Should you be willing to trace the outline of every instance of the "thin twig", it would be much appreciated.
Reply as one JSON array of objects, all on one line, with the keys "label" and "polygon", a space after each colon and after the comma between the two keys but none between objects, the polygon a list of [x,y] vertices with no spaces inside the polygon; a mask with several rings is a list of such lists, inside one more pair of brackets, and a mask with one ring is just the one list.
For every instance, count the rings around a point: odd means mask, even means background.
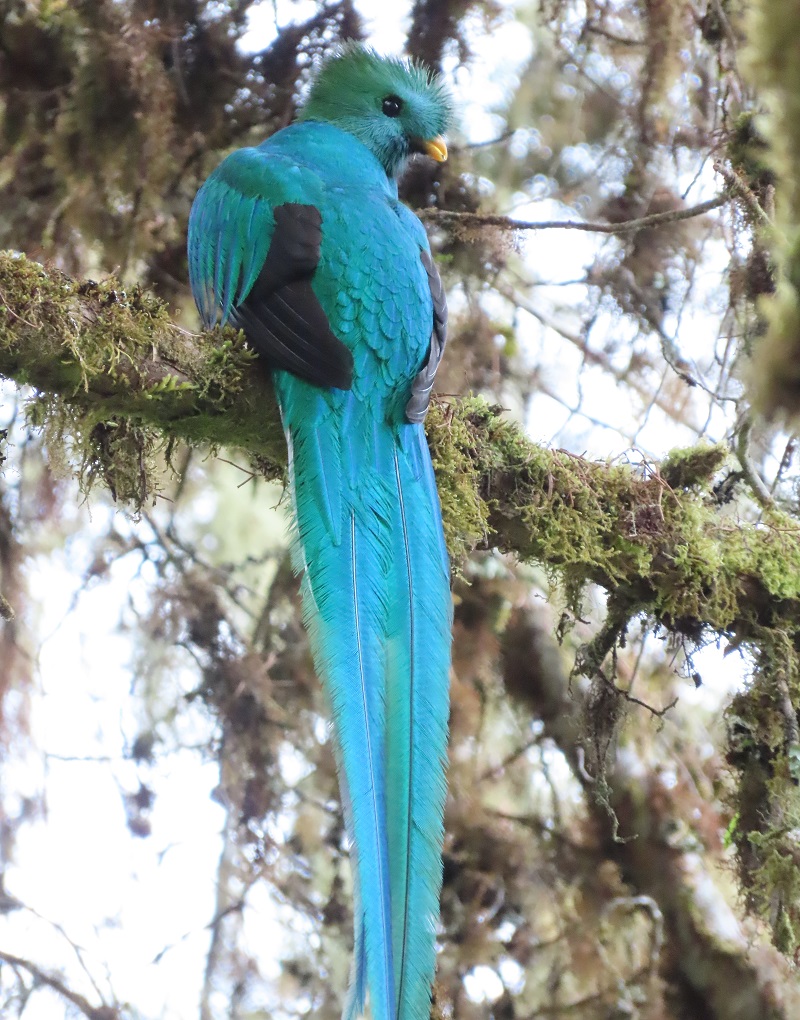
[{"label": "thin twig", "polygon": [[67,987],[61,979],[55,976],[48,974],[32,962],[0,950],[0,960],[9,964],[10,966],[28,971],[36,982],[47,986],[53,989],[70,1002],[89,1020],[119,1020],[120,1014],[116,1008],[105,1005],[94,1007],[86,998]]},{"label": "thin twig", "polygon": [[541,733],[536,733],[521,746],[514,749],[504,758],[497,764],[486,769],[478,778],[478,783],[488,780],[497,778],[503,774],[506,769],[542,741]]},{"label": "thin twig", "polygon": [[717,18],[719,23],[722,27],[734,57],[734,65],[735,63],[735,56],[740,46],[740,42],[737,38],[730,21],[725,11],[721,0],[711,0],[711,5]]},{"label": "thin twig", "polygon": [[750,456],[750,438],[753,426],[753,422],[749,414],[744,414],[740,420],[736,444],[736,453],[742,473],[756,500],[762,507],[767,508],[773,507],[775,502],[771,493],[757,471]]},{"label": "thin twig", "polygon": [[627,691],[619,687],[599,669],[598,674],[606,685],[612,690],[622,696],[625,701],[636,705],[645,709],[655,717],[661,719],[678,703],[680,697],[676,696],[669,702],[660,709],[658,709],[644,701],[632,695]]},{"label": "thin twig", "polygon": [[612,42],[629,47],[642,47],[647,45],[647,40],[620,36],[600,26],[589,24],[586,27],[586,31],[592,34],[600,36]]},{"label": "thin twig", "polygon": [[485,148],[504,143],[510,139],[516,133],[516,129],[505,131],[499,136],[485,141],[468,143],[461,145],[449,147],[452,152],[470,151]]},{"label": "thin twig", "polygon": [[613,235],[634,232],[644,228],[697,217],[731,202],[731,195],[726,191],[713,198],[686,209],[666,211],[616,223],[604,223],[589,221],[556,220],[534,221],[523,221],[497,214],[486,214],[438,209],[430,207],[418,211],[418,215],[424,220],[436,222],[450,222],[479,227],[493,226],[509,230],[527,230],[568,229]]},{"label": "thin twig", "polygon": [[733,168],[727,165],[721,160],[714,160],[713,169],[722,176],[733,191],[742,198],[756,220],[760,220],[765,226],[773,226],[771,219],[742,175]]},{"label": "thin twig", "polygon": [[[517,290],[498,281],[495,285],[495,290],[507,299],[516,307],[528,313],[544,326],[553,330],[579,350],[587,362],[610,374],[619,384],[628,386],[641,397],[645,404],[653,403],[667,416],[680,424],[687,424],[679,415],[687,413],[682,409],[676,409],[674,403],[651,390],[635,377],[635,372],[630,367],[624,370],[617,368],[605,354],[589,346],[588,339],[580,334],[570,330],[535,305]],[[690,427],[698,432],[699,426],[690,423]]]}]

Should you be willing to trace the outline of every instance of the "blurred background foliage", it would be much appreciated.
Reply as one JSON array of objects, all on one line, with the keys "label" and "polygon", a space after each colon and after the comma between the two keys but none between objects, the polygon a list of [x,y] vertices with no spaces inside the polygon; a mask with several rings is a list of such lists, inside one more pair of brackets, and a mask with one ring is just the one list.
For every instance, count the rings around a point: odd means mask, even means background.
[{"label": "blurred background foliage", "polygon": [[[414,163],[403,184],[404,198],[423,213],[448,287],[453,326],[438,389],[450,401],[477,392],[524,424],[534,440],[580,455],[625,461],[645,478],[672,447],[721,442],[730,453],[715,460],[703,496],[725,520],[757,529],[777,510],[787,529],[798,526],[798,464],[794,434],[796,241],[793,101],[800,27],[796,5],[740,0],[418,0],[405,6],[398,48],[446,72],[462,107],[447,164]],[[447,838],[435,1017],[597,1020],[746,1020],[800,1016],[800,771],[798,633],[765,621],[749,640],[634,615],[615,620],[607,592],[589,587],[570,601],[547,563],[521,564],[493,550],[491,534],[457,569]],[[184,753],[219,768],[215,797],[225,814],[205,963],[194,990],[201,1019],[339,1015],[349,964],[352,924],[347,855],[325,712],[300,622],[296,581],[289,567],[281,491],[230,452],[185,447],[116,417],[92,435],[97,486],[88,504],[69,473],[70,438],[43,443],[26,388],[3,388],[0,583],[7,618],[0,633],[1,761],[47,755],[31,726],[42,691],[37,655],[44,610],[27,586],[45,558],[61,556],[75,583],[65,627],[88,591],[118,592],[120,570],[131,582],[117,624],[128,649],[130,686],[114,756],[93,766],[116,773],[130,839],[148,841],[165,771]],[[197,325],[187,286],[185,238],[189,205],[200,183],[229,149],[257,142],[291,121],[317,60],[343,39],[371,39],[371,7],[355,2],[255,4],[249,0],[0,0],[0,244],[77,278],[115,276],[156,292],[186,329]],[[0,1011],[6,1016],[123,1018],[161,1016],[119,996],[99,954],[66,962],[19,956],[10,926],[0,947]],[[47,818],[46,784],[22,797],[11,764],[0,775],[0,914],[25,913],[13,887],[20,833]],[[255,951],[247,936],[249,902],[266,883],[282,938]],[[512,230],[507,220],[593,223],[598,230]],[[800,585],[789,576],[782,612],[798,617]],[[136,487],[148,461],[160,472],[157,492]],[[116,499],[142,503],[132,517],[110,511]],[[252,29],[254,7],[270,27],[267,44]],[[716,207],[683,219],[681,213],[718,196]],[[625,222],[667,213],[633,231]]]}]

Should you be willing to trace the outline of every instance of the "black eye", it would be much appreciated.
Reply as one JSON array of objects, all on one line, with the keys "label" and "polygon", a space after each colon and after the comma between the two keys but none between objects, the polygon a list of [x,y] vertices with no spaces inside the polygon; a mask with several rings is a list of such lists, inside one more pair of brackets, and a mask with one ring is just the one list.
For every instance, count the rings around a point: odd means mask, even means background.
[{"label": "black eye", "polygon": [[382,111],[386,116],[394,118],[400,115],[403,107],[403,102],[397,95],[389,95],[382,100]]}]

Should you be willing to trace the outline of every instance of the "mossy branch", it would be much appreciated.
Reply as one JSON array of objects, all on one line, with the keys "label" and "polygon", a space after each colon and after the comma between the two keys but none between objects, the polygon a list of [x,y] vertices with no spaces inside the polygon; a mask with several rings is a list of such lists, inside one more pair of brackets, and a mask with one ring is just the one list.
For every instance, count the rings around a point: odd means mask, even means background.
[{"label": "mossy branch", "polygon": [[646,611],[670,629],[697,641],[705,628],[747,642],[764,625],[773,625],[779,618],[791,632],[800,634],[800,525],[775,509],[765,509],[758,523],[739,522],[719,506],[710,484],[729,454],[725,447],[708,445],[672,453],[660,466],[596,463],[563,451],[545,449],[528,441],[519,429],[482,401],[470,398],[457,405],[435,405],[429,417],[429,431],[450,548],[457,552],[480,541],[545,565],[576,599],[587,582],[595,582],[613,594],[616,605],[626,604],[630,615]]},{"label": "mossy branch", "polygon": [[563,586],[575,608],[588,581],[609,591],[607,623],[577,659],[576,670],[591,677],[595,694],[603,697],[602,719],[597,699],[589,704],[593,726],[587,726],[599,803],[608,803],[604,766],[621,704],[602,665],[631,620],[641,614],[685,640],[690,651],[707,638],[723,638],[729,651],[745,648],[756,664],[750,686],[736,696],[729,718],[731,741],[728,760],[740,775],[732,803],[737,821],[730,831],[749,904],[772,924],[775,943],[790,956],[800,943],[800,883],[795,833],[800,830],[800,750],[796,743],[796,707],[800,702],[800,524],[773,505],[763,506],[757,520],[738,520],[718,499],[711,484],[730,454],[724,446],[701,446],[671,453],[659,466],[594,463],[563,451],[538,448],[484,402],[469,399],[456,406],[435,406],[429,432],[451,550],[479,540],[544,565]]},{"label": "mossy branch", "polygon": [[[765,623],[780,618],[790,630],[800,629],[800,526],[774,509],[765,511],[758,525],[741,524],[720,513],[709,484],[728,454],[723,447],[702,447],[674,454],[659,468],[606,464],[537,446],[481,399],[469,398],[457,403],[435,402],[428,419],[428,433],[438,477],[448,543],[456,564],[476,545],[490,545],[547,566],[576,600],[587,582],[599,583],[633,613],[646,610],[672,629],[697,638],[704,627],[746,641]],[[27,259],[0,253],[0,373],[51,398],[48,414],[75,407],[96,426],[119,419],[153,427],[165,436],[243,449],[258,458],[273,476],[283,470],[285,451],[278,413],[267,375],[233,329],[194,335],[172,324],[162,304],[139,288],[125,294],[114,281],[79,283]]]},{"label": "mossy branch", "polygon": [[[90,424],[104,422],[117,416],[155,427],[166,435],[195,442],[237,446],[275,465],[276,473],[285,462],[285,446],[270,381],[236,331],[227,329],[196,335],[173,325],[164,304],[137,287],[127,293],[114,278],[101,283],[75,281],[59,272],[8,252],[0,252],[0,375],[35,388],[39,393],[60,398],[61,406],[85,415]],[[48,413],[57,413],[57,405],[51,404]]]},{"label": "mossy branch", "polygon": [[[800,525],[773,504],[763,505],[756,521],[737,520],[716,498],[711,484],[730,454],[724,446],[701,446],[673,453],[658,466],[602,463],[536,445],[483,399],[469,398],[456,402],[435,401],[426,420],[449,547],[456,567],[476,545],[492,546],[543,565],[558,580],[575,609],[587,583],[597,583],[609,592],[608,642],[641,613],[694,644],[712,634],[751,650],[757,666],[752,687],[736,699],[736,720],[746,739],[730,760],[743,774],[739,807],[740,826],[734,836],[743,858],[746,847],[755,901],[768,872],[770,889],[780,888],[784,902],[797,902],[800,873],[790,868],[778,881],[773,864],[789,854],[785,833],[800,826],[800,797],[794,784],[800,752],[785,723],[800,696]],[[103,477],[113,493],[140,504],[153,492],[143,464],[158,439],[178,437],[190,442],[237,447],[251,454],[264,474],[281,475],[286,454],[270,379],[233,329],[196,335],[174,326],[162,304],[138,288],[125,294],[114,281],[81,284],[23,258],[0,253],[0,374],[37,389],[32,416],[63,442],[85,478]],[[600,676],[608,646],[601,638],[588,648],[582,671]]]}]

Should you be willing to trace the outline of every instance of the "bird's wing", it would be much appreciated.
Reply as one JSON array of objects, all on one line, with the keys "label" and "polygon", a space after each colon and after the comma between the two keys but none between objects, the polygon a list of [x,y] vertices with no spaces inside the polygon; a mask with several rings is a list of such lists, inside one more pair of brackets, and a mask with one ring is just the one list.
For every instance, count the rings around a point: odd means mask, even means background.
[{"label": "bird's wing", "polygon": [[420,256],[427,274],[433,306],[433,323],[428,358],[413,381],[411,395],[406,406],[406,418],[413,423],[422,422],[427,414],[436,373],[444,352],[447,334],[447,307],[445,291],[441,279],[430,252],[422,249]]},{"label": "bird's wing", "polygon": [[319,261],[322,236],[322,217],[315,203],[315,179],[281,156],[251,147],[232,153],[201,187],[192,207],[189,225],[189,272],[191,287],[205,327],[210,328],[219,320],[245,330],[249,342],[271,367],[286,370],[316,385],[349,389],[352,382],[352,354],[333,332],[311,283]]}]

